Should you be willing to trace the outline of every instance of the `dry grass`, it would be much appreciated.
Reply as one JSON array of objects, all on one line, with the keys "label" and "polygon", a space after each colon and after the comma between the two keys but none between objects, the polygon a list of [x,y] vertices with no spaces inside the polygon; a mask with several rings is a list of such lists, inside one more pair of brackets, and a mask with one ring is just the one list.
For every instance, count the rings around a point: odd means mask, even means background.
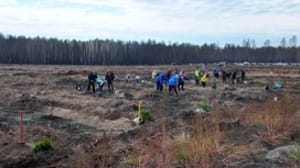
[{"label": "dry grass", "polygon": [[173,152],[173,141],[168,133],[165,122],[165,120],[163,120],[159,125],[159,131],[158,133],[154,135],[149,137],[149,135],[145,132],[140,134],[140,138],[136,140],[133,144],[133,151],[132,156],[123,159],[123,164],[132,166],[137,167],[156,167],[160,168],[165,167],[172,167],[170,166],[174,163],[175,157],[175,156]]},{"label": "dry grass", "polygon": [[167,133],[168,131],[164,125],[160,126],[160,132],[156,134],[150,138],[142,138],[133,143],[133,155],[124,159],[122,163],[133,166],[138,167],[173,167],[176,165],[183,165],[189,167],[213,167],[217,164],[217,160],[216,156],[218,153],[219,143],[222,137],[223,133],[219,131],[218,125],[210,122],[208,120],[197,117],[194,122],[191,130],[183,133],[179,135],[173,137]]},{"label": "dry grass", "polygon": [[76,167],[79,168],[91,168],[95,167],[100,168],[113,167],[115,156],[113,152],[113,144],[112,146],[113,141],[110,138],[104,137],[101,138],[96,140],[90,144],[88,148],[84,151],[79,151],[75,153],[78,153],[76,157]]},{"label": "dry grass", "polygon": [[292,97],[285,95],[281,95],[277,101],[273,100],[268,100],[266,103],[257,105],[250,105],[246,108],[245,113],[244,122],[249,125],[260,125],[265,127],[265,131],[260,132],[263,137],[268,140],[274,140],[279,139],[289,134],[291,130],[295,127],[296,121],[296,113],[299,108],[298,102]]},{"label": "dry grass", "polygon": [[76,153],[76,157],[75,160],[76,158],[75,165],[73,165],[77,168],[91,168],[95,167],[92,165],[94,165],[93,161],[90,156],[90,155],[87,154],[81,151],[77,151]]},{"label": "dry grass", "polygon": [[[15,94],[14,91],[10,90],[12,89],[8,90],[7,88],[4,93],[0,94],[0,99],[2,100],[1,104],[5,104],[9,106],[13,104],[16,100],[17,99]],[[0,86],[2,89],[3,87]]]},{"label": "dry grass", "polygon": [[244,165],[246,164],[244,163],[251,163],[252,160],[253,162],[253,157],[254,157],[261,153],[266,152],[266,149],[262,148],[259,148],[254,145],[248,144],[237,144],[232,143],[228,144],[223,144],[219,150],[222,155],[222,163],[225,165],[222,167],[240,167]]},{"label": "dry grass", "polygon": [[188,134],[184,134],[180,136],[175,137],[174,143],[175,147],[176,158],[177,162],[181,162],[188,166],[193,166],[210,167],[214,167],[217,163],[216,157],[218,154],[219,143],[223,135],[219,128],[217,123],[213,123],[205,119],[196,118],[194,122],[194,127],[192,131]]},{"label": "dry grass", "polygon": [[[196,117],[191,130],[183,133],[172,138],[166,134],[167,131],[163,130],[159,137],[151,140],[147,146],[143,152],[138,156],[138,167],[169,167],[175,164],[183,165],[187,167],[214,167],[221,164],[233,167],[251,161],[252,155],[260,152],[260,149],[252,149],[252,147],[248,145],[237,146],[233,144],[226,144],[220,145],[220,142],[226,133],[221,131],[218,124],[223,118],[239,118],[245,125],[262,125],[265,129],[259,130],[262,137],[270,142],[275,142],[282,137],[286,136],[295,126],[295,115],[299,107],[294,98],[282,94],[277,101],[269,100],[262,104],[257,104],[249,106],[242,110],[240,110],[236,107],[232,107],[224,109],[218,109],[217,112],[213,112],[210,118],[206,118]],[[225,156],[224,145],[230,153],[221,159],[220,157]]]}]

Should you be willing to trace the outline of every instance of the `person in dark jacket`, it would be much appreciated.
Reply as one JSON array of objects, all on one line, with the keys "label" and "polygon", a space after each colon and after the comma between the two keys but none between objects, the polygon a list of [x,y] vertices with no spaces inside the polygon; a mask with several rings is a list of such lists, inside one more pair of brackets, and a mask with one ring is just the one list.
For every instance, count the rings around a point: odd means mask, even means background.
[{"label": "person in dark jacket", "polygon": [[219,77],[219,71],[216,67],[213,71],[213,74],[216,79],[220,78]]},{"label": "person in dark jacket", "polygon": [[172,70],[168,70],[167,73],[166,78],[168,82],[169,78],[170,80],[171,74],[173,71]]},{"label": "person in dark jacket", "polygon": [[234,73],[230,71],[226,73],[227,79],[229,79],[230,80],[233,74]]},{"label": "person in dark jacket", "polygon": [[231,78],[231,80],[232,84],[236,83],[236,79],[237,73],[235,69],[232,73]]},{"label": "person in dark jacket", "polygon": [[92,86],[94,94],[96,92],[95,87],[95,83],[97,76],[97,74],[92,72],[90,72],[90,74],[88,76],[88,85],[87,92],[91,91],[90,90],[91,85]]},{"label": "person in dark jacket", "polygon": [[113,93],[114,88],[113,83],[113,79],[114,81],[115,77],[112,71],[108,71],[106,74],[106,77],[105,78],[107,82],[108,88],[109,93]]},{"label": "person in dark jacket", "polygon": [[156,87],[157,85],[156,90],[159,91],[163,91],[163,84],[167,83],[166,82],[166,77],[164,73],[160,72],[156,77]]},{"label": "person in dark jacket", "polygon": [[185,82],[183,81],[187,79],[184,74],[184,72],[182,69],[179,73],[178,78],[178,90],[183,90],[181,91],[185,90],[184,88],[184,84]]},{"label": "person in dark jacket", "polygon": [[221,74],[223,82],[224,83],[228,82],[227,81],[227,72],[225,70],[221,70]]},{"label": "person in dark jacket", "polygon": [[246,72],[243,70],[241,70],[241,82],[244,83],[245,81]]}]

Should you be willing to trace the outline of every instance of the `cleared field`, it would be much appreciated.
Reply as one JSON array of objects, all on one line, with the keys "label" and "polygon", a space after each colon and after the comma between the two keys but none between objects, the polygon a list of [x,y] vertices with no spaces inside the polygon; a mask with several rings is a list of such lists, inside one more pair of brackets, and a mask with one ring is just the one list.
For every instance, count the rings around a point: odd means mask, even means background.
[{"label": "cleared field", "polygon": [[[217,79],[217,89],[211,89],[213,79],[212,71],[215,66],[209,65],[203,67],[211,75],[206,88],[194,85],[193,74],[195,66],[50,66],[16,65],[0,65],[0,98],[0,167],[184,167],[196,166],[209,167],[271,167],[294,166],[298,164],[291,161],[279,162],[272,162],[264,157],[268,151],[283,145],[300,142],[299,112],[300,88],[300,66],[229,66],[225,69],[242,69],[246,71],[247,84],[238,84],[222,83],[221,79]],[[176,68],[185,70],[186,75],[190,80],[186,82],[185,90],[179,92],[179,96],[170,95],[165,91],[161,93],[156,92],[151,76],[152,70],[165,71]],[[114,94],[109,94],[105,85],[103,95],[85,93],[87,86],[87,76],[90,71],[96,72],[103,77],[108,70],[112,70],[116,77]],[[54,150],[35,154],[31,152],[32,143],[40,140],[48,136],[54,143]],[[140,100],[141,106],[151,112],[152,120],[146,122],[142,125],[136,125],[132,121],[136,116]],[[19,111],[25,111],[24,118],[24,144],[19,144]],[[138,75],[142,77],[143,82],[136,85],[132,82],[126,83],[124,78],[128,73],[133,76]],[[278,82],[285,84],[283,89],[266,92],[264,86]],[[199,113],[195,111],[199,102],[211,107],[211,111],[207,113]],[[75,89],[76,83],[83,87],[83,92]],[[279,98],[275,103],[274,97]]]}]

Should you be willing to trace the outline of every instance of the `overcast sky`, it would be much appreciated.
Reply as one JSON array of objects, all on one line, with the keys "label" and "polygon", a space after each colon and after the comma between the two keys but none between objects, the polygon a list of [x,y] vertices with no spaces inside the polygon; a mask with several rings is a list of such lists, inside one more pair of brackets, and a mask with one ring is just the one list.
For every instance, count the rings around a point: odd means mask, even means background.
[{"label": "overcast sky", "polygon": [[272,45],[278,45],[283,37],[289,38],[295,34],[300,40],[300,0],[0,0],[0,32],[4,34],[53,37],[64,39],[73,39],[86,40],[98,38],[103,39],[134,40],[140,41],[150,39],[167,42],[186,42],[196,44],[211,43],[215,42],[220,44],[229,43],[241,44],[243,39],[255,39],[258,46],[262,44],[266,39],[270,39]]}]

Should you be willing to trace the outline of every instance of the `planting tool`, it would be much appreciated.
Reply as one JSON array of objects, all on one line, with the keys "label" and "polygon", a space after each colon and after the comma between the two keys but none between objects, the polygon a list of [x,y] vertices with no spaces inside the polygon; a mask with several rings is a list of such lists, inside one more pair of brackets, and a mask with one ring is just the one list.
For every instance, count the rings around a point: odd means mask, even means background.
[{"label": "planting tool", "polygon": [[19,132],[20,130],[19,135],[19,139],[20,143],[24,143],[23,136],[24,133],[23,128],[23,117],[24,111],[19,111],[20,120],[19,125]]},{"label": "planting tool", "polygon": [[141,111],[141,103],[143,102],[139,101],[138,106],[138,111],[137,116],[133,121],[134,123],[139,124],[143,123],[143,121]]}]

